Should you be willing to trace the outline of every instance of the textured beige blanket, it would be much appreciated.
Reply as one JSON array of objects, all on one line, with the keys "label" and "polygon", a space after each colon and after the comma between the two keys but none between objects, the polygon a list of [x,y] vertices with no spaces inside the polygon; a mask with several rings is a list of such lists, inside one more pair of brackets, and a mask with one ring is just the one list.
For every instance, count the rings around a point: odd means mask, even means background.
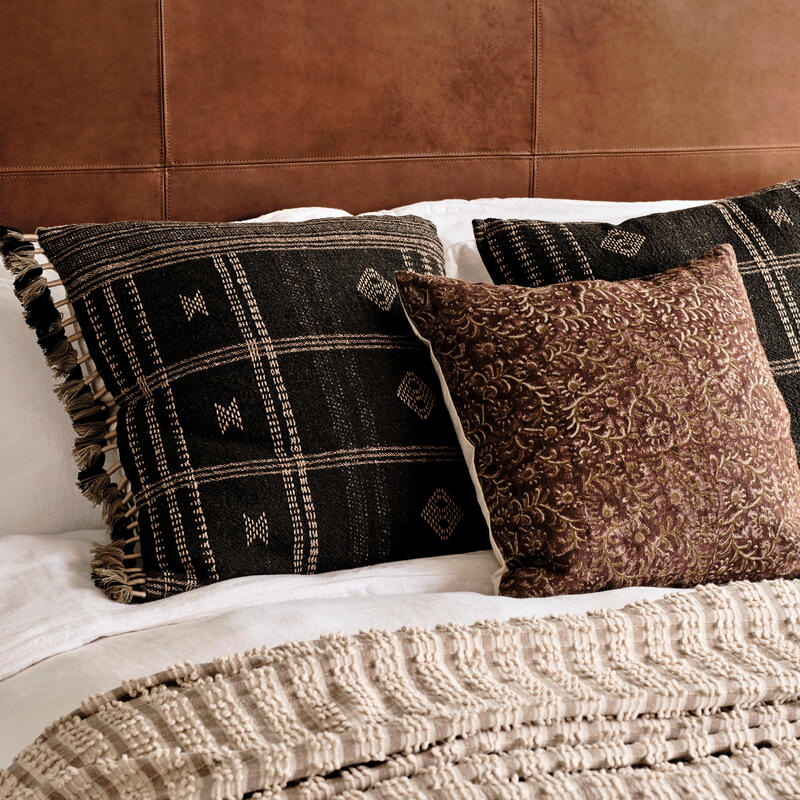
[{"label": "textured beige blanket", "polygon": [[446,798],[747,798],[800,797],[800,581],[778,581],[714,587],[581,617],[534,618],[423,630],[374,631],[354,636],[337,636],[239,655],[201,666],[182,665],[86,701],[76,712],[54,724],[0,776],[0,797],[99,800],[109,798]]}]

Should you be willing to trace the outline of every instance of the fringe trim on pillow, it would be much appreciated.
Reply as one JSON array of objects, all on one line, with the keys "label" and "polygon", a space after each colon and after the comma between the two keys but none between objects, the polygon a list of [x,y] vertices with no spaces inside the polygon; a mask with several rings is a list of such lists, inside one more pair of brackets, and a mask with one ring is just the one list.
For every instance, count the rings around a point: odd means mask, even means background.
[{"label": "fringe trim on pillow", "polygon": [[[73,454],[79,470],[78,485],[84,495],[95,505],[100,505],[111,543],[93,545],[92,579],[114,601],[128,603],[144,599],[145,592],[136,588],[146,581],[139,563],[140,556],[137,509],[132,493],[123,494],[128,482],[123,473],[119,483],[112,482],[112,476],[123,471],[120,461],[106,469],[106,453],[116,449],[116,412],[112,405],[102,401],[108,393],[97,371],[88,372],[89,354],[81,356],[74,345],[83,338],[74,315],[65,320],[59,308],[70,305],[68,298],[54,303],[50,288],[63,285],[60,279],[48,280],[43,272],[53,269],[52,265],[39,263],[35,256],[43,251],[34,244],[35,239],[11,228],[0,227],[0,250],[6,267],[14,276],[14,290],[24,309],[26,322],[36,333],[38,342],[55,376],[63,381],[54,389],[71,418],[76,435]],[[67,335],[68,326],[74,327],[75,333]]]}]

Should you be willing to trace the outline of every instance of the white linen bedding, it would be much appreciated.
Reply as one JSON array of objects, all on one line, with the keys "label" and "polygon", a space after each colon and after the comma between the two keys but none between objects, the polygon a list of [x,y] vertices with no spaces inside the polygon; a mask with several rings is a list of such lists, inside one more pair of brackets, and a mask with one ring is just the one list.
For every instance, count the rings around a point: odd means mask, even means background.
[{"label": "white linen bedding", "polygon": [[482,619],[581,612],[598,608],[616,608],[640,599],[661,597],[672,589],[634,588],[585,595],[521,600],[491,596],[490,577],[497,563],[491,551],[391,563],[328,574],[256,576],[232,580],[152,603],[137,605],[113,604],[86,579],[86,557],[91,540],[102,538],[102,531],[81,531],[54,535],[0,537],[0,673],[6,679],[0,682],[0,768],[8,765],[16,753],[58,717],[74,709],[86,696],[112,688],[127,679],[149,674],[181,661],[202,662],[254,647],[310,639],[335,631],[353,633],[364,629],[474,622]]}]

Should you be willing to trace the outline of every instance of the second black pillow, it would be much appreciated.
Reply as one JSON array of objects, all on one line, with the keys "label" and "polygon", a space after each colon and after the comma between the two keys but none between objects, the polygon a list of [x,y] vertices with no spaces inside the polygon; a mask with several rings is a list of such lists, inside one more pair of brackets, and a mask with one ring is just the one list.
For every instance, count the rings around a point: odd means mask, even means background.
[{"label": "second black pillow", "polygon": [[603,223],[560,223],[529,220],[474,219],[473,224],[478,250],[493,281],[532,287],[585,279],[618,280],[644,277],[696,258],[720,243],[732,244],[775,381],[784,397],[792,419],[792,438],[800,454],[800,180],[793,180],[746,195],[691,208],[630,219],[618,225]]}]

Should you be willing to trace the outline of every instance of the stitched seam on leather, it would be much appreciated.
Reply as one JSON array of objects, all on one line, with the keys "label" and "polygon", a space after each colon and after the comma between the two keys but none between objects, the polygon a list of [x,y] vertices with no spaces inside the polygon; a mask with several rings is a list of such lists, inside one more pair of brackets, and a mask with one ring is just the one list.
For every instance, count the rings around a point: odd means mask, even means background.
[{"label": "stitched seam on leather", "polygon": [[683,157],[723,156],[728,154],[757,155],[764,153],[783,152],[800,150],[799,146],[765,148],[710,149],[702,150],[697,149],[682,151],[659,151],[655,150],[592,152],[550,153],[546,152],[537,154],[536,158],[542,160],[550,160],[633,159]]},{"label": "stitched seam on leather", "polygon": [[369,160],[435,157],[466,156],[524,156],[530,153],[529,148],[518,150],[476,150],[454,151],[420,151],[377,153],[365,153],[333,155],[276,156],[256,156],[251,158],[231,159],[181,160],[171,160],[168,166],[232,165],[254,163],[281,163],[310,161]]},{"label": "stitched seam on leather", "polygon": [[82,169],[73,171],[57,172],[32,171],[32,172],[0,174],[0,180],[31,180],[66,177],[73,176],[90,176],[97,175],[101,176],[112,175],[120,176],[127,175],[160,176],[162,171],[161,165],[157,167],[145,170],[114,169],[88,170]]},{"label": "stitched seam on leather", "polygon": [[152,164],[148,165],[128,165],[110,166],[102,165],[97,167],[90,165],[82,165],[75,167],[49,167],[11,168],[0,170],[0,178],[15,177],[81,174],[146,174],[161,171],[164,167],[160,164]]},{"label": "stitched seam on leather", "polygon": [[0,173],[9,172],[39,172],[59,170],[102,169],[111,169],[115,170],[120,169],[158,169],[162,168],[161,162],[152,162],[150,163],[104,163],[88,164],[84,163],[71,165],[65,164],[46,165],[42,164],[30,165],[0,166]]},{"label": "stitched seam on leather", "polygon": [[541,68],[541,46],[542,10],[540,0],[534,0],[535,14],[535,36],[534,40],[535,52],[534,114],[534,118],[532,134],[533,138],[532,146],[533,154],[532,162],[533,182],[531,196],[537,196],[537,178],[536,157],[538,153],[539,125],[539,119],[541,108],[540,88],[542,79]]},{"label": "stitched seam on leather", "polygon": [[[326,162],[323,166],[351,167],[369,164],[396,164],[447,163],[506,162],[520,161],[526,164],[530,156],[525,155],[505,158],[445,158],[423,159],[399,159],[395,161],[344,161]],[[203,167],[180,167],[173,165],[167,168],[172,172],[180,172],[186,174],[203,172],[246,171],[269,169],[290,169],[317,168],[323,165],[319,163],[267,163],[263,164],[215,166]]]},{"label": "stitched seam on leather", "polygon": [[[268,162],[249,164],[237,164],[196,166],[188,164],[172,164],[167,168],[171,171],[190,172],[221,171],[232,169],[246,170],[276,168],[302,168],[326,165],[344,166],[363,164],[444,162],[506,161],[527,160],[528,154],[513,154],[508,156],[474,157],[423,157],[414,158],[346,160],[295,162]],[[757,155],[770,152],[800,151],[800,145],[794,147],[765,149],[759,148],[742,148],[736,151],[726,150],[712,150],[676,152],[668,151],[660,152],[656,151],[583,154],[537,154],[533,157],[537,160],[612,159],[635,159],[669,157],[687,157],[722,156],[733,152],[743,155]]]},{"label": "stitched seam on leather", "polygon": [[[450,156],[390,158],[368,158],[360,160],[333,159],[320,161],[294,162],[231,163],[214,166],[196,166],[189,164],[173,164],[165,167],[168,172],[216,172],[232,170],[285,169],[316,167],[327,165],[347,167],[366,164],[449,162],[471,163],[477,161],[517,161],[530,159],[527,152],[506,155],[463,157]],[[672,151],[589,153],[574,153],[570,154],[542,153],[535,155],[536,160],[642,159],[665,157],[685,157],[722,156],[732,153],[755,155],[764,153],[800,150],[800,145],[767,148],[751,148],[696,150],[678,152]],[[137,175],[160,174],[165,168],[161,165],[151,165],[147,167],[91,168],[45,168],[0,171],[0,179],[31,179],[77,175]]]},{"label": "stitched seam on leather", "polygon": [[800,148],[800,143],[776,143],[774,144],[765,144],[703,145],[669,146],[649,146],[643,145],[632,147],[622,147],[563,149],[538,151],[537,155],[555,155],[564,156],[588,154],[601,154],[648,153],[665,154],[673,152],[719,151],[763,150],[768,151]]},{"label": "stitched seam on leather", "polygon": [[[168,166],[245,165],[255,163],[275,163],[346,161],[463,156],[526,156],[530,154],[529,149],[519,150],[437,151],[364,154],[325,156],[314,155],[290,157],[275,156],[269,157],[256,157],[248,159],[227,159],[195,161],[172,161]],[[165,165],[161,161],[148,163],[92,163],[47,165],[43,164],[8,166],[0,166],[0,172],[13,172],[59,170],[98,169],[161,168]]]},{"label": "stitched seam on leather", "polygon": [[168,172],[167,167],[169,152],[169,147],[167,117],[167,84],[165,20],[164,5],[164,0],[157,0],[158,26],[159,69],[160,123],[162,172],[161,179],[161,215],[164,220],[168,219]]},{"label": "stitched seam on leather", "polygon": [[533,196],[535,184],[535,161],[534,157],[536,136],[535,132],[537,111],[536,104],[537,57],[538,44],[537,40],[536,19],[537,0],[530,0],[530,63],[529,67],[530,73],[530,95],[529,99],[530,109],[530,140],[529,144],[530,150],[528,186],[528,196]]},{"label": "stitched seam on leather", "polygon": [[[221,164],[210,162],[194,164],[173,163],[166,166],[167,170],[190,171],[203,168],[223,170],[230,169],[280,167],[298,167],[371,163],[375,164],[390,163],[423,163],[431,161],[499,161],[528,159],[530,155],[526,150],[520,153],[456,156],[444,155],[409,157],[369,157],[362,159],[309,159],[301,161],[232,162]],[[32,175],[41,174],[43,175],[142,172],[152,172],[162,170],[164,166],[158,163],[146,166],[94,167],[29,168],[0,170],[0,177]]]},{"label": "stitched seam on leather", "polygon": [[[244,160],[177,161],[170,164],[168,168],[187,168],[209,166],[231,167],[252,165],[320,163],[396,160],[411,160],[460,158],[504,158],[527,157],[531,154],[528,150],[516,151],[471,151],[398,153],[345,156],[322,156],[259,158]],[[800,149],[800,143],[781,143],[770,145],[709,145],[665,147],[646,147],[564,150],[546,150],[537,152],[536,157],[570,157],[616,155],[661,155],[693,153],[752,152],[776,152]],[[164,165],[160,163],[136,163],[126,164],[116,163],[0,166],[0,177],[5,173],[40,173],[63,171],[99,171],[103,170],[136,171],[163,169]]]}]

